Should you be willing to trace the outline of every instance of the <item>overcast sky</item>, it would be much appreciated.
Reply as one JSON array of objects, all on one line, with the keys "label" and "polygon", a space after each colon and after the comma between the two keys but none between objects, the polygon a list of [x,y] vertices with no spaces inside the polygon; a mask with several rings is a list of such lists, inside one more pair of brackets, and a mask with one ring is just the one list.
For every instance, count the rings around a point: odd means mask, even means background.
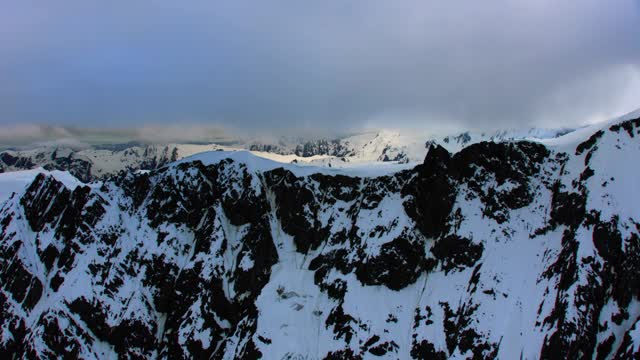
[{"label": "overcast sky", "polygon": [[575,125],[594,121],[640,108],[640,1],[618,0],[493,0],[489,1],[369,0],[174,1],[170,0],[124,1],[61,0],[53,1],[7,0],[0,11],[0,125],[17,127],[32,124],[90,127],[134,127],[149,123],[174,126],[179,122],[202,123],[253,129],[296,129],[331,128],[350,129],[379,126],[439,127],[443,124],[472,128]]}]

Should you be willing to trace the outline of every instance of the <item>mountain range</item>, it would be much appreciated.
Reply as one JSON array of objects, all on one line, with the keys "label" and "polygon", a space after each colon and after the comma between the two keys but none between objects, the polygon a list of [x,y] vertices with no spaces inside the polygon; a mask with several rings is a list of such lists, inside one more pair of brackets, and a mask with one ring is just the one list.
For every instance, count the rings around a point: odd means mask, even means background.
[{"label": "mountain range", "polygon": [[[209,151],[181,157],[180,146],[160,148],[156,152],[127,149],[113,153],[136,152],[122,168],[98,171],[98,162],[89,157],[89,173],[73,161],[84,154],[59,155],[72,161],[47,169],[28,172],[27,181],[19,172],[0,174],[0,186],[15,186],[0,208],[0,352],[5,358],[162,359],[408,359],[632,359],[640,357],[640,191],[637,165],[640,154],[640,115],[638,111],[608,122],[536,139],[466,135],[411,143],[389,133],[377,134],[352,149],[342,139],[340,153],[302,153],[285,164],[247,151]],[[41,166],[35,151],[28,166],[20,152],[0,155],[11,170]],[[59,153],[44,160],[58,164]],[[316,159],[302,163],[307,154]],[[336,166],[340,162],[362,166]]]},{"label": "mountain range", "polygon": [[283,137],[278,140],[269,142],[249,139],[240,139],[223,144],[145,144],[137,142],[111,145],[102,144],[80,149],[61,145],[33,146],[21,149],[7,150],[0,152],[0,173],[14,171],[35,169],[41,167],[46,170],[56,170],[67,171],[84,182],[104,179],[128,171],[157,169],[177,160],[200,152],[217,150],[228,151],[249,150],[256,155],[281,162],[295,162],[320,166],[337,167],[345,167],[383,162],[408,163],[416,165],[423,160],[430,144],[438,144],[454,152],[470,144],[485,141],[498,142],[527,139],[540,140],[558,137],[574,130],[572,129],[543,129],[533,128],[526,130],[503,130],[486,133],[463,132],[458,134],[437,136],[421,132],[390,130],[381,130],[340,137],[311,139]]}]

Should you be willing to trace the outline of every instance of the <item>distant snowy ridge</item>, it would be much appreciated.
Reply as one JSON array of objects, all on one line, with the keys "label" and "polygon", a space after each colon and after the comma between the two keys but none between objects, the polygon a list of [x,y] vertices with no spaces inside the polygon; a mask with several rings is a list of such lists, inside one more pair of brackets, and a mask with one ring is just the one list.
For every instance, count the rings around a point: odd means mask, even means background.
[{"label": "distant snowy ridge", "polygon": [[565,133],[570,130],[553,130],[531,129],[523,131],[498,131],[494,133],[465,133],[436,137],[424,131],[400,131],[384,130],[331,139],[304,140],[283,138],[275,143],[264,143],[253,141],[240,142],[233,146],[213,144],[203,145],[186,144],[144,145],[139,144],[102,146],[79,150],[57,146],[40,147],[29,150],[12,151],[8,150],[0,153],[0,172],[27,170],[43,167],[47,170],[59,170],[68,171],[83,182],[103,179],[127,171],[156,169],[169,163],[200,152],[222,150],[227,151],[248,150],[259,156],[281,162],[292,162],[305,163],[317,166],[344,168],[371,164],[392,163],[402,163],[417,164],[421,162],[431,144],[438,144],[455,153],[467,145],[482,141],[506,141],[526,139],[533,140],[548,139]]}]

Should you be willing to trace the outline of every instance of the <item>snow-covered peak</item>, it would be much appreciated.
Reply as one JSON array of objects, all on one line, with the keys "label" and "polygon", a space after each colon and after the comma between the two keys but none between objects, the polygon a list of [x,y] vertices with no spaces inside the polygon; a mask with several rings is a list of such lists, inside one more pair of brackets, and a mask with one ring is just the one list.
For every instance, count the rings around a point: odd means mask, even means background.
[{"label": "snow-covered peak", "polygon": [[640,118],[640,109],[637,110],[609,120],[582,127],[559,137],[543,139],[541,142],[549,146],[556,146],[564,149],[568,149],[577,145],[599,131],[606,129],[614,125],[630,120]]},{"label": "snow-covered peak", "polygon": [[229,151],[212,151],[202,152],[179,160],[175,164],[187,163],[195,161],[199,161],[206,165],[215,164],[227,159],[245,165],[250,172],[257,173],[263,172],[279,168],[283,168],[291,172],[297,176],[308,176],[312,174],[319,173],[330,175],[346,175],[364,177],[370,177],[386,175],[399,171],[408,169],[416,165],[412,164],[386,163],[373,166],[369,163],[360,164],[356,163],[349,166],[338,167],[322,166],[315,161],[305,162],[301,161],[297,162],[281,162],[268,158],[271,156],[264,154],[257,155],[253,152],[244,150],[233,150]]},{"label": "snow-covered peak", "polygon": [[21,194],[29,184],[31,184],[36,176],[41,173],[54,178],[62,183],[68,188],[72,190],[83,183],[70,174],[69,172],[56,170],[48,171],[42,168],[35,168],[37,169],[19,171],[6,173],[0,173],[0,203],[2,203],[8,199],[13,193]]}]

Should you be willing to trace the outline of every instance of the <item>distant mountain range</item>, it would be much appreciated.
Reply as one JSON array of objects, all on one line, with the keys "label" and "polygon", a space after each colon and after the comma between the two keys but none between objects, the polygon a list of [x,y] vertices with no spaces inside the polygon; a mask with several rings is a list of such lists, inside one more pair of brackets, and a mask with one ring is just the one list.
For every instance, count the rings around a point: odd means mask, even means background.
[{"label": "distant mountain range", "polygon": [[332,139],[302,140],[293,140],[284,138],[274,143],[251,141],[241,142],[233,146],[216,144],[181,144],[145,145],[138,143],[104,145],[78,150],[69,147],[53,146],[39,147],[26,150],[9,150],[0,152],[0,172],[32,169],[41,167],[47,170],[58,170],[67,171],[84,182],[106,178],[120,173],[124,171],[156,169],[187,156],[200,152],[214,150],[248,150],[260,156],[280,161],[306,163],[319,166],[342,167],[381,162],[418,163],[423,160],[428,148],[432,144],[439,144],[453,153],[468,145],[483,141],[499,142],[524,139],[537,140],[558,137],[573,130],[553,130],[531,129],[526,131],[499,131],[492,133],[463,133],[438,137],[405,132],[385,130]]}]

